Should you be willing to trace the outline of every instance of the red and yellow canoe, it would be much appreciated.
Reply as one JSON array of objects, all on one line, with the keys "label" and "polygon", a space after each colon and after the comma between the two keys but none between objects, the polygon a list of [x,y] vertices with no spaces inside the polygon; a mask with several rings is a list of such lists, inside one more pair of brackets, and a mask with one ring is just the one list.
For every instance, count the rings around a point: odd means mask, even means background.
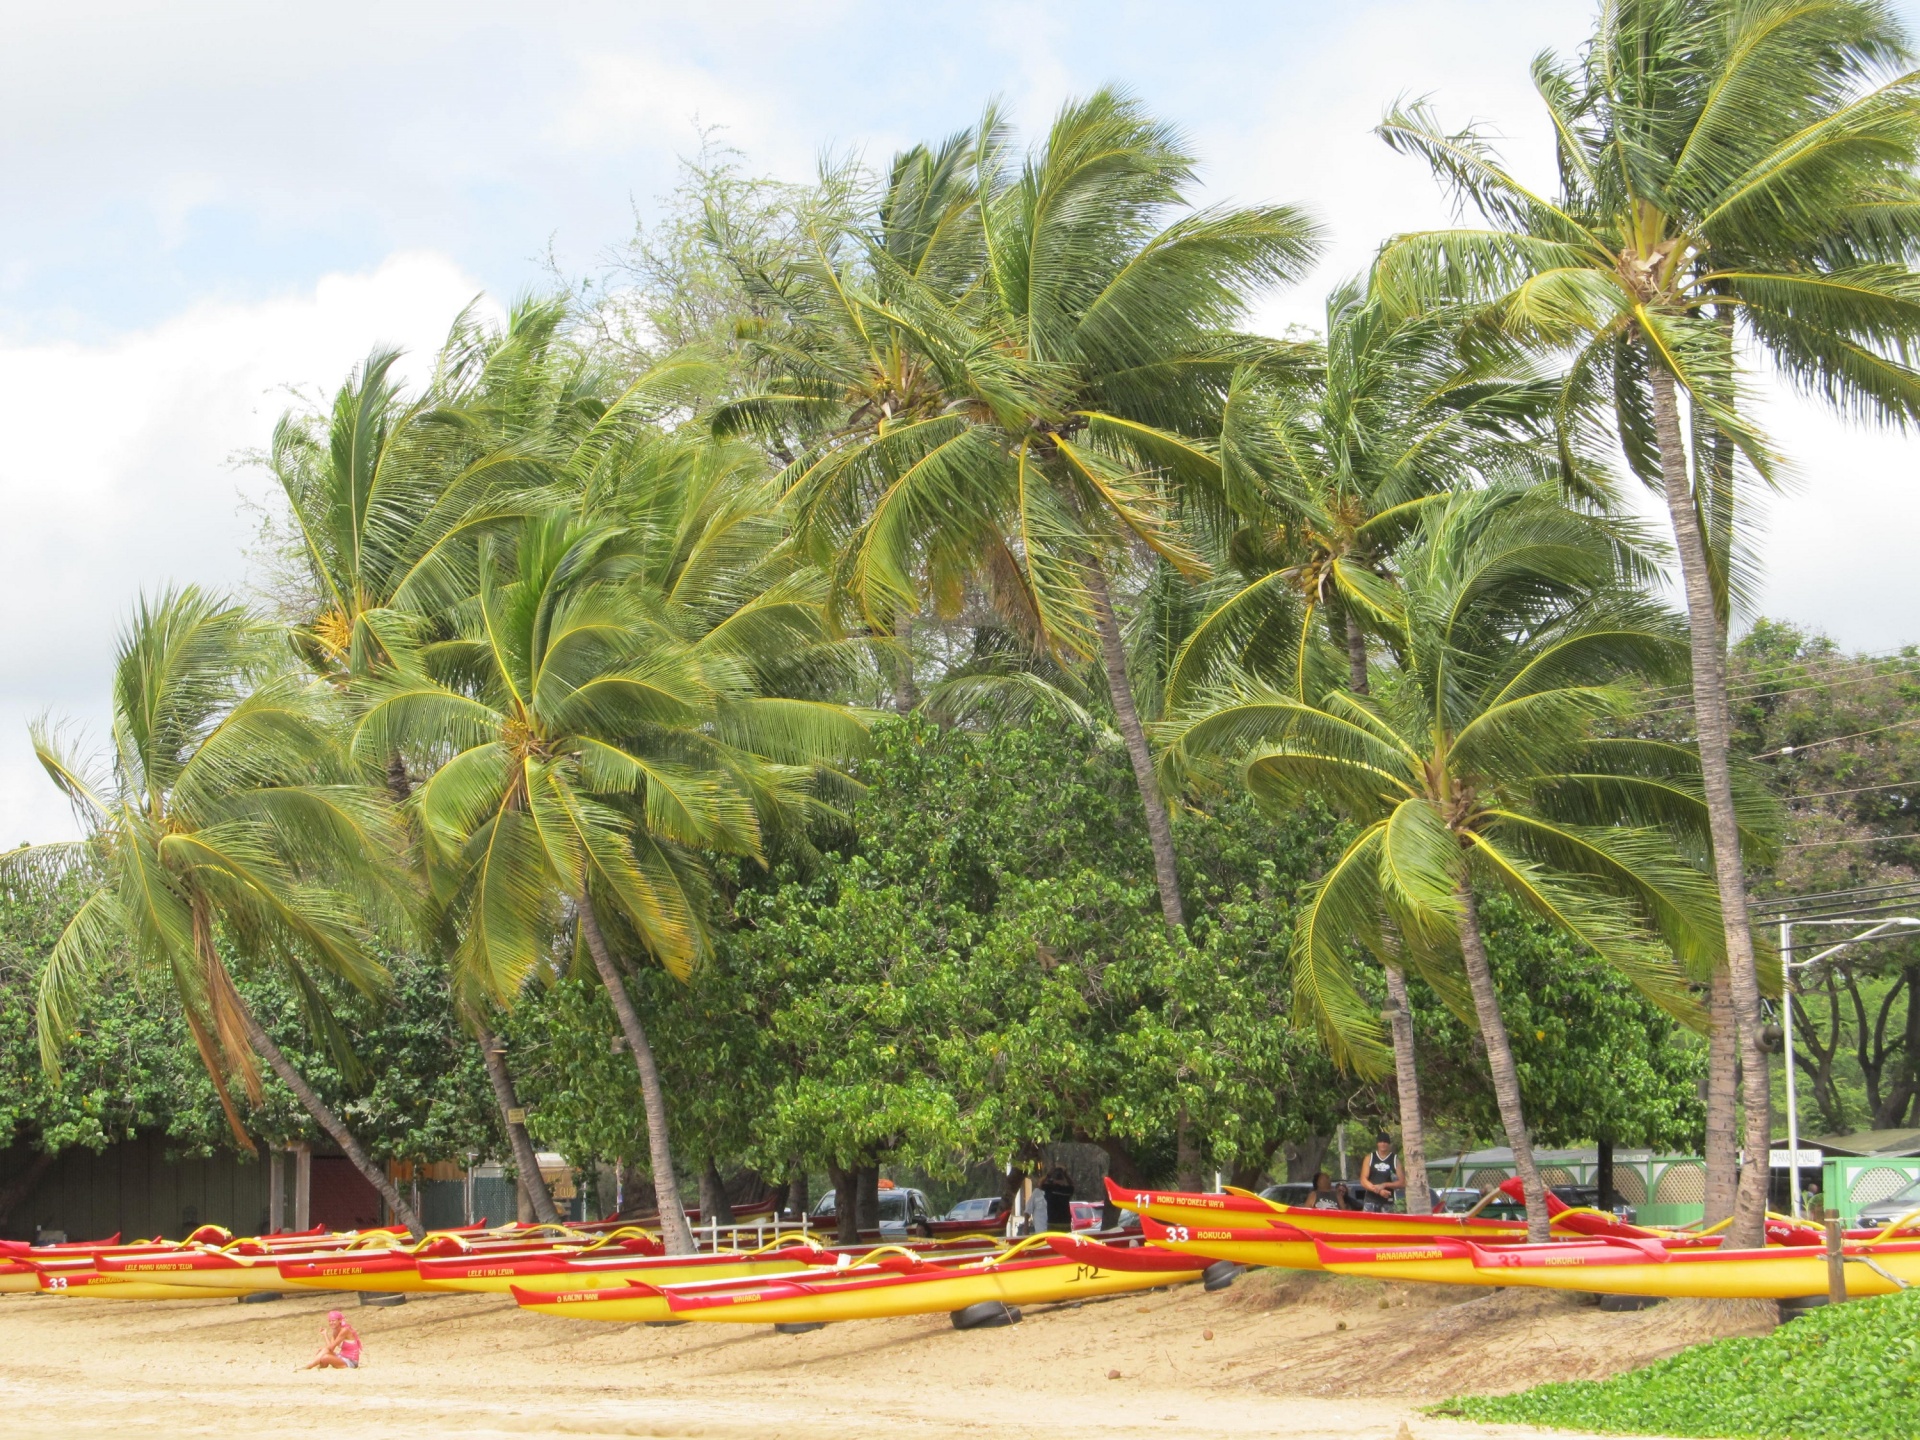
[{"label": "red and yellow canoe", "polygon": [[418,1272],[429,1289],[487,1293],[525,1292],[531,1294],[626,1288],[636,1284],[661,1285],[685,1281],[729,1279],[788,1273],[836,1263],[835,1252],[797,1245],[755,1252],[724,1252],[687,1256],[608,1253],[428,1258],[418,1261]]},{"label": "red and yellow canoe", "polygon": [[1437,1235],[1458,1238],[1482,1238],[1496,1242],[1505,1238],[1525,1239],[1525,1222],[1474,1218],[1450,1214],[1415,1215],[1315,1209],[1283,1205],[1244,1193],[1211,1193],[1123,1190],[1109,1179],[1105,1182],[1111,1203],[1167,1225],[1210,1228],[1257,1229],[1278,1223],[1314,1235],[1420,1236]]}]

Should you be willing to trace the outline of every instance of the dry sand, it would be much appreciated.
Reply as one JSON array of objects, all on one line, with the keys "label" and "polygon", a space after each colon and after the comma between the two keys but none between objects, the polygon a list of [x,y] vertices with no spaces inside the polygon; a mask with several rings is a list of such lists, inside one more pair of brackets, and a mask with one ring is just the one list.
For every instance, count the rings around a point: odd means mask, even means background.
[{"label": "dry sand", "polygon": [[[1018,1327],[956,1333],[944,1315],[846,1324],[795,1336],[758,1326],[689,1325],[657,1328],[565,1321],[517,1311],[505,1296],[434,1296],[391,1308],[354,1307],[350,1297],[303,1296],[247,1307],[229,1301],[147,1304],[66,1297],[0,1297],[0,1436],[127,1434],[256,1440],[284,1436],[635,1436],[741,1440],[840,1440],[871,1429],[900,1440],[1093,1430],[1162,1440],[1429,1439],[1539,1433],[1427,1418],[1417,1407],[1462,1391],[1511,1390],[1546,1379],[1603,1376],[1717,1335],[1764,1332],[1774,1322],[1770,1303],[1689,1301],[1618,1315],[1548,1292],[1397,1285],[1265,1271],[1211,1296],[1194,1287],[1030,1311]],[[312,1350],[324,1310],[341,1303],[367,1342],[360,1371],[295,1373]]]}]

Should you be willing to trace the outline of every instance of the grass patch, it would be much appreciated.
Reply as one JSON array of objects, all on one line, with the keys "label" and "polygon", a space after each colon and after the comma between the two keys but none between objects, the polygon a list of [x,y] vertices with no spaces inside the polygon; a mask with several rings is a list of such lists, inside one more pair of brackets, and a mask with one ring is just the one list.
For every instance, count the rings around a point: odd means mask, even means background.
[{"label": "grass patch", "polygon": [[1755,1440],[1909,1440],[1920,1435],[1920,1289],[1816,1310],[1762,1338],[1731,1338],[1702,1344],[1644,1368],[1605,1380],[1552,1383],[1513,1395],[1460,1397],[1433,1408],[1431,1412],[1482,1421],[1688,1437],[1737,1437]]}]

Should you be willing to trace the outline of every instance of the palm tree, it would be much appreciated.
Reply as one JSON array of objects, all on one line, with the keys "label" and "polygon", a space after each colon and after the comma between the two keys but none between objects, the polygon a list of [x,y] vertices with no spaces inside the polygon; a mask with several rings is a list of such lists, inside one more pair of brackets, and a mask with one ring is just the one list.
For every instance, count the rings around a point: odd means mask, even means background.
[{"label": "palm tree", "polygon": [[[1906,38],[1888,6],[1869,0],[1610,0],[1579,64],[1537,59],[1533,76],[1558,138],[1558,193],[1550,196],[1513,176],[1475,129],[1448,133],[1422,105],[1394,109],[1380,129],[1389,144],[1420,157],[1491,225],[1400,236],[1383,251],[1380,274],[1405,293],[1483,298],[1508,333],[1574,356],[1565,388],[1564,421],[1575,429],[1591,395],[1610,401],[1631,467],[1664,494],[1681,566],[1691,630],[1694,709],[1724,926],[1732,1016],[1738,1027],[1747,1154],[1765,1154],[1771,1139],[1768,1070],[1730,761],[1725,649],[1731,483],[1735,453],[1765,477],[1775,464],[1749,414],[1741,356],[1759,353],[1801,388],[1859,415],[1906,424],[1920,414],[1920,378],[1908,360],[1920,335],[1920,284],[1908,263],[1920,236],[1914,165],[1920,154],[1920,73],[1893,73],[1909,59]],[[1755,1162],[1740,1177],[1730,1244],[1761,1244],[1768,1171]],[[1710,1193],[1726,1191],[1733,1146],[1711,1143],[1733,1116],[1710,1118]],[[1693,426],[1693,466],[1679,396],[1684,389]],[[1721,1044],[1716,1058],[1730,1069],[1734,1048]]]},{"label": "palm tree", "polygon": [[1660,937],[1691,958],[1717,944],[1712,887],[1683,846],[1705,824],[1694,755],[1680,746],[1603,736],[1601,726],[1631,713],[1634,676],[1674,674],[1684,659],[1684,641],[1658,610],[1618,588],[1621,566],[1644,568],[1614,527],[1565,508],[1549,490],[1505,487],[1451,496],[1431,507],[1397,557],[1404,597],[1387,641],[1397,660],[1366,697],[1335,687],[1316,700],[1252,676],[1214,693],[1168,727],[1168,740],[1188,756],[1230,758],[1254,793],[1279,804],[1312,792],[1336,799],[1362,828],[1319,886],[1299,921],[1293,956],[1297,1004],[1317,1020],[1342,1063],[1380,1064],[1377,1023],[1346,967],[1346,948],[1360,942],[1391,971],[1412,966],[1460,1009],[1457,964],[1486,1048],[1498,1108],[1526,1193],[1531,1233],[1546,1238],[1545,1195],[1531,1149],[1514,1062],[1478,919],[1477,893],[1504,889],[1634,979],[1656,1001],[1686,1015],[1693,1007]]},{"label": "palm tree", "polygon": [[232,979],[222,948],[249,962],[282,967],[309,1008],[325,1005],[312,975],[316,967],[377,995],[386,975],[373,953],[363,897],[382,891],[400,856],[400,841],[380,792],[351,783],[333,737],[338,720],[331,694],[291,672],[283,634],[239,608],[190,586],[141,603],[119,645],[113,697],[113,757],[110,778],[96,782],[41,729],[35,733],[35,752],[92,832],[84,842],[12,851],[9,866],[84,862],[94,867],[99,881],[55,943],[40,983],[37,1018],[43,1060],[53,1074],[95,973],[121,955],[166,977],[176,994],[238,1144],[253,1151],[228,1088],[236,1075],[256,1104],[261,1092],[255,1057],[261,1057],[411,1231],[423,1234],[417,1215],[262,1026]]},{"label": "palm tree", "polygon": [[362,755],[438,745],[446,758],[415,791],[414,810],[432,861],[438,904],[461,936],[453,961],[462,981],[502,999],[514,995],[569,922],[609,995],[640,1076],[661,1225],[670,1250],[686,1254],[694,1245],[677,1189],[664,1090],[615,948],[630,940],[683,978],[704,949],[705,851],[758,856],[765,826],[784,822],[805,803],[820,758],[849,752],[859,725],[838,705],[769,693],[812,647],[827,646],[821,582],[776,554],[783,530],[769,489],[743,487],[734,471],[688,466],[643,466],[622,491],[600,496],[595,517],[567,507],[528,519],[512,537],[482,543],[479,589],[457,637],[423,647],[420,670],[375,684],[355,742]]},{"label": "palm tree", "polygon": [[1348,282],[1329,295],[1323,354],[1305,373],[1273,386],[1251,371],[1236,376],[1223,411],[1220,457],[1242,526],[1227,541],[1228,563],[1203,622],[1192,626],[1167,670],[1170,703],[1205,684],[1210,665],[1253,660],[1262,646],[1298,661],[1314,653],[1292,632],[1324,618],[1329,638],[1346,656],[1348,688],[1358,695],[1369,691],[1367,631],[1397,606],[1387,559],[1432,503],[1477,482],[1550,478],[1552,469],[1539,444],[1549,433],[1554,384],[1533,372],[1514,344],[1469,324],[1469,311],[1436,307],[1403,315],[1362,285]]},{"label": "palm tree", "polygon": [[923,582],[951,603],[963,574],[984,582],[1000,609],[1056,654],[1099,657],[1145,810],[1164,919],[1177,932],[1185,923],[1170,825],[1129,674],[1114,593],[1115,572],[1141,547],[1194,574],[1204,567],[1172,523],[1171,502],[1186,491],[1218,495],[1222,467],[1212,444],[1230,377],[1239,366],[1291,358],[1298,350],[1235,332],[1253,288],[1295,277],[1317,251],[1316,225],[1289,206],[1195,212],[1187,207],[1194,165],[1177,135],[1124,94],[1105,90],[1062,109],[1044,145],[1015,167],[997,116],[990,110],[973,143],[984,261],[979,284],[950,306],[920,293],[884,308],[922,357],[936,392],[898,421],[889,416],[857,454],[832,453],[802,467],[790,490],[802,536],[826,533],[842,548],[844,580],[858,608],[883,631],[894,614],[919,607]]},{"label": "palm tree", "polygon": [[[1269,672],[1302,696],[1333,684],[1333,654],[1344,652],[1347,689],[1357,696],[1370,693],[1368,632],[1394,615],[1399,603],[1389,557],[1429,508],[1462,487],[1496,478],[1547,478],[1540,443],[1553,392],[1503,337],[1466,327],[1467,312],[1435,307],[1410,315],[1397,314],[1365,287],[1348,282],[1329,296],[1323,355],[1306,373],[1276,387],[1250,371],[1236,376],[1223,411],[1220,456],[1242,525],[1229,538],[1214,580],[1185,592],[1196,619],[1177,626],[1178,648],[1161,660],[1167,709],[1175,712],[1204,690],[1217,671]],[[1427,1207],[1423,1133],[1413,1032],[1403,970],[1393,963],[1384,969],[1411,1208]],[[1306,639],[1324,617],[1331,651]]]},{"label": "palm tree", "polygon": [[[486,403],[505,386],[496,372],[519,368],[501,360],[548,343],[560,312],[552,305],[527,305],[516,312],[506,334],[475,345],[475,329],[463,315],[443,352],[439,386],[422,397],[408,399],[391,375],[401,352],[377,348],[341,385],[323,422],[291,412],[277,424],[268,462],[289,506],[302,593],[293,632],[298,647],[316,674],[349,693],[356,682],[397,669],[432,628],[438,608],[470,588],[475,531],[499,520],[500,494],[528,477],[530,456],[495,436]],[[541,1174],[501,1045],[488,1024],[485,998],[468,996],[457,1008],[480,1049],[515,1161],[518,1184],[536,1220],[557,1224],[560,1217]],[[406,802],[412,787],[406,757],[397,750],[379,759],[393,803]]]}]

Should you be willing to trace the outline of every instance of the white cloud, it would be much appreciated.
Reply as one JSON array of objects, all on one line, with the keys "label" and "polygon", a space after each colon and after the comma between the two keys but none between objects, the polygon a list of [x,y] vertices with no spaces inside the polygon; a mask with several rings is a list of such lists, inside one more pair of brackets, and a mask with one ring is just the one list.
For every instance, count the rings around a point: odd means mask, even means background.
[{"label": "white cloud", "polygon": [[684,152],[693,151],[701,127],[718,127],[727,143],[753,151],[757,162],[766,163],[791,146],[792,131],[776,131],[762,97],[738,88],[703,67],[681,61],[673,64],[653,52],[595,53],[581,58],[575,94],[555,118],[549,133],[559,143],[577,151],[604,150],[622,152],[636,145],[671,146]]},{"label": "white cloud", "polygon": [[101,738],[114,635],[137,595],[175,582],[234,587],[244,579],[244,551],[255,529],[242,500],[263,495],[263,477],[238,462],[243,453],[263,447],[294,389],[311,394],[331,390],[375,342],[406,346],[415,376],[423,374],[455,314],[479,289],[456,265],[437,254],[396,255],[368,274],[326,276],[306,292],[251,304],[197,306],[158,326],[101,344],[0,345],[0,514],[0,585],[12,622],[0,632],[0,845],[72,832],[72,819],[32,759],[25,722],[46,710],[73,716]]}]

